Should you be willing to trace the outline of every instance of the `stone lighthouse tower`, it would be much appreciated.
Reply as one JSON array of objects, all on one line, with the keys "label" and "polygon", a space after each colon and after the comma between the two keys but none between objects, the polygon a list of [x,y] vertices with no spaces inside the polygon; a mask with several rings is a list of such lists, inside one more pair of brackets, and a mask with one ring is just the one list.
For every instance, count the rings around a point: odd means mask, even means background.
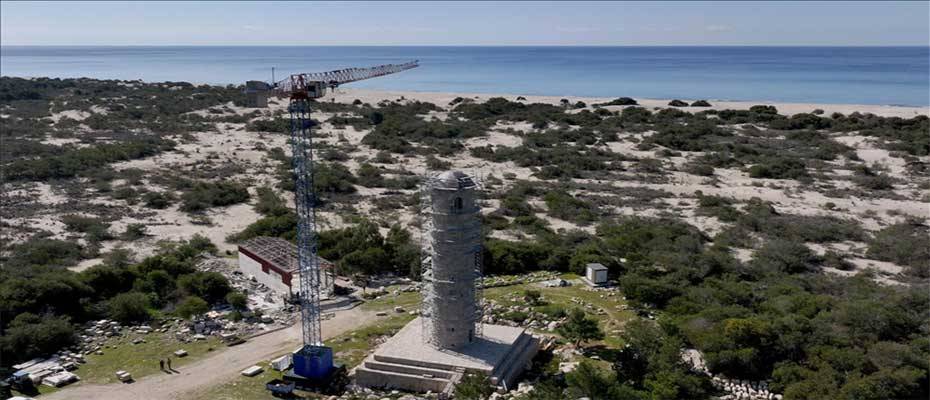
[{"label": "stone lighthouse tower", "polygon": [[426,208],[424,269],[422,279],[424,283],[422,316],[423,341],[439,349],[460,349],[476,339],[476,326],[479,310],[476,303],[476,284],[478,259],[481,255],[481,234],[477,196],[477,185],[471,177],[459,171],[448,171],[432,177],[427,182],[425,187],[428,204]]}]

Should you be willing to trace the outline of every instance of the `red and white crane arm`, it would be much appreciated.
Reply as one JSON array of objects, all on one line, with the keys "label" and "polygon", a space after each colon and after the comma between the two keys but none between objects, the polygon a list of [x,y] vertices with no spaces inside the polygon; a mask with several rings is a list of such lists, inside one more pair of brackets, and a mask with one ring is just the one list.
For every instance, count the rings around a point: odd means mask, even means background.
[{"label": "red and white crane arm", "polygon": [[274,84],[274,90],[278,96],[293,97],[305,97],[314,98],[322,96],[326,87],[333,88],[343,84],[391,74],[418,67],[418,59],[402,64],[388,64],[365,68],[350,68],[326,72],[294,74]]}]

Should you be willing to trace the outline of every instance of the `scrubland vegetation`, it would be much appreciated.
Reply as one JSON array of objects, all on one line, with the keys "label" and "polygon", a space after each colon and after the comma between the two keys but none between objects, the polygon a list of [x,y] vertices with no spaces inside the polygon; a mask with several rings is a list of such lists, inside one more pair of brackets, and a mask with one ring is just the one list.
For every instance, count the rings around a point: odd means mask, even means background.
[{"label": "scrubland vegetation", "polygon": [[[320,255],[335,262],[342,274],[359,277],[388,273],[419,278],[417,186],[424,170],[483,168],[483,265],[488,276],[544,270],[581,273],[586,263],[602,262],[634,309],[657,319],[634,318],[618,333],[602,332],[614,347],[594,348],[601,361],[587,362],[561,380],[545,365],[537,366],[538,387],[528,398],[555,399],[565,395],[633,399],[707,398],[716,393],[705,376],[692,372],[681,361],[680,350],[691,347],[703,353],[710,371],[741,379],[767,379],[788,399],[927,398],[930,345],[927,319],[928,235],[926,208],[930,183],[930,119],[815,112],[786,116],[768,104],[741,110],[719,109],[705,101],[673,101],[672,108],[651,109],[623,97],[604,103],[571,101],[546,104],[494,97],[483,101],[459,98],[444,106],[416,100],[313,104],[320,124],[314,183],[320,225]],[[288,121],[280,106],[266,110],[243,110],[240,88],[111,81],[1,78],[0,91],[3,185],[2,232],[18,236],[3,245],[0,291],[3,367],[73,342],[76,323],[105,317],[133,323],[166,314],[191,315],[215,304],[236,301],[223,277],[195,270],[198,254],[217,250],[200,236],[166,247],[140,261],[112,247],[115,242],[152,246],[179,218],[160,223],[160,216],[178,214],[195,222],[223,226],[224,247],[258,235],[295,238],[296,220],[287,194],[294,185],[286,135]],[[220,148],[236,135],[247,136],[226,153],[199,153],[206,141]],[[561,310],[575,321],[578,344],[585,346],[585,317]],[[65,268],[99,256],[101,263],[76,273]],[[244,217],[224,213],[246,207],[255,212]]]}]

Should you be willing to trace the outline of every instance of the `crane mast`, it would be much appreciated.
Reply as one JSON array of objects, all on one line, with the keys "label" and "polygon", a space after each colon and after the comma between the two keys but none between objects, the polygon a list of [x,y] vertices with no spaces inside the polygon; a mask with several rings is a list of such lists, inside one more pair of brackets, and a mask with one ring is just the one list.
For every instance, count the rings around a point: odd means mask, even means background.
[{"label": "crane mast", "polygon": [[334,89],[342,84],[391,74],[418,67],[418,60],[401,64],[390,64],[367,68],[351,68],[327,72],[295,74],[262,89],[273,91],[276,96],[289,98],[288,111],[290,115],[290,133],[292,157],[292,170],[295,176],[295,204],[298,221],[297,238],[303,347],[293,355],[295,380],[326,380],[334,368],[332,349],[324,346],[321,331],[320,292],[321,272],[319,266],[315,206],[317,201],[313,186],[313,142],[312,129],[314,122],[311,118],[311,99],[322,97],[327,88]]}]

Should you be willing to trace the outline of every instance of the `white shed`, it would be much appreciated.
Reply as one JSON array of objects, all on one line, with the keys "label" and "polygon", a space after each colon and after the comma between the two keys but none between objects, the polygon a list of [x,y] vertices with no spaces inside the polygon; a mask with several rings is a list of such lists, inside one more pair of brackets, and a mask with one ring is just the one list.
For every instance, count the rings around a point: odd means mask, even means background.
[{"label": "white shed", "polygon": [[601,286],[607,284],[607,276],[608,268],[599,263],[590,263],[586,265],[585,278],[586,283],[592,286]]}]

